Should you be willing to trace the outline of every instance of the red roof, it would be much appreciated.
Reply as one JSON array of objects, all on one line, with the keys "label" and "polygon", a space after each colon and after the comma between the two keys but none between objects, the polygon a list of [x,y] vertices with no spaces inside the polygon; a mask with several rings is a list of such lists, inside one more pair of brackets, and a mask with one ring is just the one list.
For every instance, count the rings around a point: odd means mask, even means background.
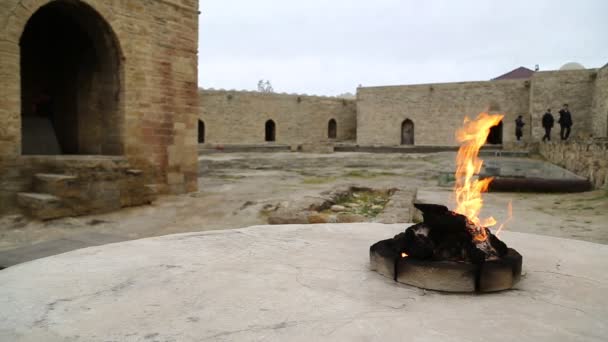
[{"label": "red roof", "polygon": [[534,71],[530,69],[524,67],[520,67],[511,71],[492,79],[493,80],[499,80],[520,79],[525,79],[529,78],[533,75]]}]

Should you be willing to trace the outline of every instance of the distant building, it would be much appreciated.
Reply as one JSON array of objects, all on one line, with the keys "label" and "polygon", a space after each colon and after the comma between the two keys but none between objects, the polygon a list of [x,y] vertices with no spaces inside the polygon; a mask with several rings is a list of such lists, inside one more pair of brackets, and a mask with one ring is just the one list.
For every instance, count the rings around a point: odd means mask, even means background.
[{"label": "distant building", "polygon": [[530,69],[526,68],[522,66],[515,69],[497,77],[492,79],[493,80],[505,80],[522,79],[526,79],[531,77],[534,73],[534,71]]},{"label": "distant building", "polygon": [[358,87],[355,98],[333,97],[278,94],[267,95],[254,92],[199,90],[199,118],[205,125],[205,143],[212,145],[267,144],[265,137],[265,122],[272,120],[276,134],[272,144],[294,145],[349,141],[360,146],[456,146],[454,136],[456,128],[460,127],[465,116],[474,116],[483,111],[504,114],[503,121],[492,128],[488,143],[508,146],[515,143],[515,119],[521,115],[525,121],[524,138],[526,142],[539,142],[544,134],[541,118],[547,108],[557,108],[567,102],[576,117],[576,136],[607,136],[608,90],[608,66],[603,68],[564,71],[556,70],[535,71],[521,67],[489,81]]},{"label": "distant building", "polygon": [[558,70],[582,70],[586,68],[582,65],[582,64],[575,62],[570,62],[565,64]]}]

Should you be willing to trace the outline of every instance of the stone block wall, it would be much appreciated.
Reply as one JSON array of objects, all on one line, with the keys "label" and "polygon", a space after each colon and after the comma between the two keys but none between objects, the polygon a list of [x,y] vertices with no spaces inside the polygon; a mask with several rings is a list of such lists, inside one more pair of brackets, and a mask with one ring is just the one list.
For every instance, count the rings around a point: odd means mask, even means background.
[{"label": "stone block wall", "polygon": [[608,185],[608,140],[604,139],[588,139],[586,140],[575,140],[563,142],[555,142],[539,144],[539,153],[549,161],[565,168],[579,175],[588,178],[595,188],[606,188]]},{"label": "stone block wall", "polygon": [[530,100],[529,111],[532,122],[532,138],[537,141],[542,139],[544,132],[542,125],[542,117],[548,108],[551,108],[556,122],[553,135],[559,137],[558,113],[564,103],[568,103],[573,119],[573,123],[571,136],[576,137],[588,137],[592,132],[592,102],[595,86],[595,81],[596,69],[585,69],[583,70],[549,71],[537,72],[531,78]]},{"label": "stone block wall", "polygon": [[273,120],[276,126],[276,144],[298,144],[328,141],[328,126],[329,120],[334,119],[337,125],[337,133],[335,141],[355,140],[356,132],[356,108],[355,101],[342,98],[239,91],[209,90],[200,89],[199,94],[200,107],[199,112],[199,119],[203,121],[205,126],[205,143],[216,144],[260,144],[265,143],[265,124],[267,120]]},{"label": "stone block wall", "polygon": [[[405,119],[413,120],[415,145],[456,145],[455,132],[462,124],[465,116],[475,117],[481,112],[486,111],[504,114],[503,125],[503,142],[514,141],[515,120],[518,115],[524,115],[524,121],[528,122],[529,81],[521,80],[505,80],[503,81],[471,82],[359,88],[357,92],[357,144],[362,145],[399,145],[401,141],[401,125]],[[525,129],[524,139],[529,138],[529,129]]]},{"label": "stone block wall", "polygon": [[[39,170],[32,170],[21,151],[21,107],[20,38],[28,21],[41,7],[50,3],[54,5],[77,6],[98,15],[111,31],[105,38],[114,37],[119,48],[120,72],[112,77],[120,77],[120,86],[114,94],[113,100],[118,101],[120,116],[110,129],[102,130],[103,134],[120,136],[112,142],[123,146],[113,149],[124,157],[130,168],[140,169],[160,193],[179,193],[197,190],[197,149],[196,132],[198,112],[197,72],[198,18],[198,0],[166,0],[144,1],[102,0],[1,0],[0,5],[0,121],[0,213],[14,207],[16,192],[26,190],[27,178],[33,172],[48,172],[41,162]],[[106,97],[98,101],[110,101]]]},{"label": "stone block wall", "polygon": [[598,70],[595,82],[595,86],[592,107],[592,132],[595,137],[608,137],[608,63],[605,66]]},{"label": "stone block wall", "polygon": [[42,170],[49,174],[62,174],[76,176],[66,191],[53,191],[51,194],[59,197],[65,204],[69,205],[70,213],[77,215],[106,212],[126,207],[149,203],[155,196],[155,189],[147,186],[151,181],[148,176],[139,170],[133,169],[124,156],[71,156],[65,155],[52,158],[44,156],[29,156],[22,158],[21,175],[20,179],[22,183],[20,187],[25,188],[28,192],[39,188],[35,175]]}]

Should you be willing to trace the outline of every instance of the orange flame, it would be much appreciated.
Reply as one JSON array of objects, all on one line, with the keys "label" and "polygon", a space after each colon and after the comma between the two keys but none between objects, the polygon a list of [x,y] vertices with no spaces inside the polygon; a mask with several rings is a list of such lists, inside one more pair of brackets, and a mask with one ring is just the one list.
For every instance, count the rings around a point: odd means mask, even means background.
[{"label": "orange flame", "polygon": [[401,254],[402,259],[403,258],[408,257],[408,254],[404,252],[402,253]]},{"label": "orange flame", "polygon": [[512,218],[513,217],[512,212],[512,201],[509,201],[508,206],[508,216],[506,220],[500,225],[495,234],[497,236],[499,236],[500,233],[504,227]]},{"label": "orange flame", "polygon": [[454,211],[465,216],[474,224],[471,231],[476,241],[485,241],[487,238],[485,227],[496,225],[496,220],[492,217],[481,219],[478,216],[483,204],[481,193],[486,191],[493,178],[478,179],[474,179],[481,169],[483,162],[478,156],[479,150],[486,142],[487,137],[490,132],[490,128],[499,124],[504,115],[494,114],[480,113],[474,121],[465,116],[463,127],[457,130],[456,135],[456,139],[461,145],[458,152],[456,160],[455,188],[454,189],[457,207]]}]

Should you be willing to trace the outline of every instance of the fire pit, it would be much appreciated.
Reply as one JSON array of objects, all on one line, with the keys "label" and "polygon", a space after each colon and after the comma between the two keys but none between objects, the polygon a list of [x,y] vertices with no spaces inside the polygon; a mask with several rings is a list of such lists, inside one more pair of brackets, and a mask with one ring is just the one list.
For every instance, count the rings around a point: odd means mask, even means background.
[{"label": "fire pit", "polygon": [[488,227],[494,226],[497,222],[492,217],[481,219],[478,216],[483,204],[481,193],[487,191],[492,178],[475,179],[484,163],[478,157],[479,150],[485,142],[491,127],[497,125],[502,119],[503,115],[491,115],[482,112],[475,120],[465,119],[464,126],[457,131],[457,138],[461,145],[456,160],[455,187],[454,191],[457,207],[453,212],[443,205],[425,204],[414,204],[423,213],[423,222],[409,227],[403,232],[390,239],[379,241],[370,247],[370,263],[373,270],[398,282],[427,289],[452,292],[494,292],[512,288],[520,279],[522,267],[522,256],[515,250],[509,247],[497,237],[504,224],[493,234]]},{"label": "fire pit", "polygon": [[413,225],[391,239],[379,241],[370,247],[371,268],[381,274],[402,283],[428,289],[452,292],[489,292],[509,289],[520,280],[522,264],[522,256],[515,250],[507,246],[485,227],[485,240],[478,240],[475,235],[476,227],[467,217],[450,211],[445,206],[429,204],[415,204],[415,207],[423,212],[424,222]]}]

